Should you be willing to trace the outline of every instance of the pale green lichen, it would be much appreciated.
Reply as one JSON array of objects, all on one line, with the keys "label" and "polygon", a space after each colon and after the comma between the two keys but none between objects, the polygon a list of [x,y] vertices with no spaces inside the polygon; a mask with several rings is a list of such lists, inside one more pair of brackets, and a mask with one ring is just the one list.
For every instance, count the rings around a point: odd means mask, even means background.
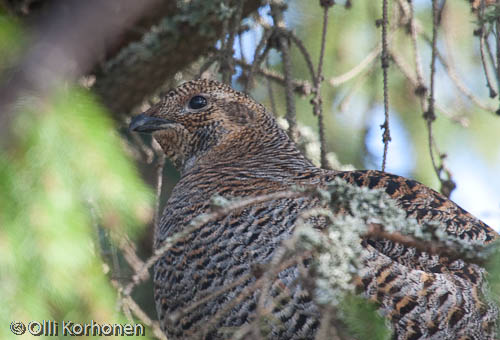
[{"label": "pale green lichen", "polygon": [[229,198],[218,195],[213,195],[210,200],[210,204],[212,208],[222,208],[226,207],[233,201],[229,199]]},{"label": "pale green lichen", "polygon": [[218,1],[211,1],[193,0],[191,1],[177,1],[177,10],[175,15],[165,17],[156,25],[151,28],[149,32],[145,33],[140,41],[134,42],[125,47],[120,50],[119,54],[104,65],[103,70],[108,72],[116,66],[128,65],[133,66],[139,61],[146,61],[161,54],[166,47],[166,41],[176,41],[183,38],[183,33],[180,29],[186,25],[193,27],[197,27],[197,35],[204,37],[214,37],[216,33],[214,23],[223,21],[229,18],[234,14],[235,8],[226,6],[222,0]]},{"label": "pale green lichen", "polygon": [[298,228],[295,232],[299,246],[309,249],[314,249],[318,252],[318,256],[314,259],[312,270],[315,274],[315,299],[318,304],[330,304],[336,306],[342,301],[345,294],[354,291],[353,277],[362,265],[362,260],[366,251],[361,245],[359,235],[365,231],[366,227],[362,220],[348,215],[344,215],[335,218],[325,233],[319,231],[306,224]]},{"label": "pale green lichen", "polygon": [[367,223],[374,223],[383,225],[385,231],[389,233],[398,232],[405,235],[409,235],[423,241],[429,241],[436,242],[442,245],[460,252],[464,258],[474,259],[488,257],[493,246],[485,246],[483,240],[462,239],[447,232],[447,226],[438,220],[418,222],[414,217],[407,217],[407,212],[402,208],[398,206],[397,202],[393,199],[382,189],[370,189],[366,187],[360,187],[346,184],[344,180],[337,178],[328,185],[328,190],[334,193],[331,205],[334,209],[345,208],[350,214],[361,218]]}]

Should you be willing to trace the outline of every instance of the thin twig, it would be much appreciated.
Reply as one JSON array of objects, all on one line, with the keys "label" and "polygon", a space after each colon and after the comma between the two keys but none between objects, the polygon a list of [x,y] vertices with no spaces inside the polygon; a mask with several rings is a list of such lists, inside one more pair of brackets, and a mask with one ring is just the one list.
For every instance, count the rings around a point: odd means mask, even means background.
[{"label": "thin twig", "polygon": [[[325,129],[324,127],[322,107],[321,88],[321,84],[324,79],[322,72],[326,41],[326,37],[328,25],[328,16],[329,8],[335,3],[332,1],[320,0],[320,3],[323,8],[323,22],[321,42],[321,46],[316,77],[313,78],[314,84],[314,97],[312,100],[313,108],[313,112],[318,118],[318,123],[320,146],[320,153],[321,167],[326,169],[329,167],[326,155]],[[312,76],[314,77],[314,74],[312,70]]]},{"label": "thin twig", "polygon": [[[228,39],[229,41],[228,35],[235,32],[229,32],[229,23],[231,16],[223,20],[222,25],[222,33],[221,46],[219,56],[220,68],[220,72],[222,75],[222,82],[227,83],[225,84],[230,84],[232,74],[231,65],[231,59],[233,55],[233,46],[228,44]],[[228,7],[229,3],[228,4],[229,0],[223,0],[224,6]]]},{"label": "thin twig", "polygon": [[[496,43],[496,69],[497,83],[497,87],[500,91],[500,16],[497,16],[495,23],[496,35],[495,33]],[[500,103],[499,106],[495,113],[500,116]],[[496,5],[499,6],[500,4],[500,0],[496,0]]]},{"label": "thin twig", "polygon": [[[431,70],[430,79],[430,93],[428,107],[427,111],[423,115],[424,119],[426,120],[428,133],[428,138],[429,152],[434,170],[441,184],[440,192],[449,198],[456,185],[451,178],[451,172],[443,165],[443,160],[446,156],[446,154],[441,154],[438,149],[433,139],[432,123],[436,118],[434,109],[435,95],[435,77],[436,67],[435,67],[437,56],[437,28],[439,23],[438,20],[438,5],[437,0],[432,0],[433,25],[432,42]],[[434,155],[434,149],[435,149],[440,158],[440,164],[438,168]],[[447,174],[448,179],[444,179],[441,175],[443,171]]]},{"label": "thin twig", "polygon": [[434,110],[435,94],[435,77],[436,67],[435,67],[437,55],[437,14],[438,6],[437,0],[432,0],[432,16],[433,20],[432,39],[432,52],[430,70],[430,94],[428,100],[428,105],[427,110],[424,114],[424,119],[426,120],[428,132],[428,143],[430,155],[433,167],[439,179],[440,178],[440,174],[435,160],[432,145],[433,147],[433,142],[432,123],[436,118]]},{"label": "thin twig", "polygon": [[[264,77],[275,82],[280,85],[285,86],[285,76],[273,70],[268,69],[258,68],[255,72],[256,74]],[[307,95],[311,94],[312,90],[312,85],[308,81],[302,80],[297,80],[293,79],[291,82],[293,87],[293,92],[299,95]],[[235,59],[236,64],[240,66],[245,70],[249,70],[252,66],[238,59]]]},{"label": "thin twig", "polygon": [[288,133],[292,140],[297,141],[298,137],[298,130],[296,120],[296,114],[295,99],[293,94],[292,73],[292,62],[290,52],[290,46],[288,34],[284,33],[285,27],[284,15],[283,13],[286,8],[286,4],[281,0],[275,0],[271,2],[271,12],[276,28],[275,34],[278,34],[277,38],[282,56],[285,82],[286,104],[287,109],[285,117],[289,124]]},{"label": "thin twig", "polygon": [[[489,61],[491,65],[495,65],[496,63],[496,59],[493,54],[492,51],[492,49],[489,43],[489,41],[490,40],[486,39],[483,41],[485,42],[486,52],[487,52]],[[487,35],[488,35],[492,32],[490,31],[489,30]]]},{"label": "thin twig", "polygon": [[362,72],[375,61],[375,60],[382,51],[382,45],[380,44],[372,50],[362,61],[353,68],[347,72],[341,75],[332,78],[328,81],[334,87],[339,86],[355,77]]},{"label": "thin twig", "polygon": [[215,54],[215,55],[208,57],[208,58],[200,68],[198,72],[197,78],[202,78],[205,72],[220,58],[218,54]]},{"label": "thin twig", "polygon": [[[407,65],[403,57],[398,54],[399,53],[392,49],[390,51],[392,59],[394,63],[403,74],[407,80],[411,83],[416,91],[418,84],[416,77],[411,72],[411,66]],[[435,105],[438,110],[451,120],[459,124],[464,127],[466,127],[469,125],[469,121],[466,117],[453,114],[446,108],[438,102],[435,102]],[[421,101],[421,108],[422,112],[426,112],[428,102],[424,100],[425,101]]]},{"label": "thin twig", "polygon": [[388,81],[389,55],[387,37],[388,15],[388,10],[387,8],[388,4],[388,0],[383,0],[383,4],[382,33],[382,44],[381,65],[383,73],[383,86],[384,108],[384,115],[385,119],[383,124],[379,127],[384,130],[382,139],[384,144],[383,158],[382,163],[382,171],[385,171],[389,143],[391,140],[389,122],[389,104]]},{"label": "thin twig", "polygon": [[[162,152],[158,152],[158,159],[156,171],[157,178],[156,189],[156,200],[154,218],[153,224],[154,226],[154,237],[159,234],[160,222],[160,206],[162,189],[163,179],[163,174],[165,162],[165,154]],[[153,243],[156,244],[156,239],[154,239]],[[154,139],[154,143],[158,143],[155,141]]]},{"label": "thin twig", "polygon": [[314,82],[316,78],[316,76],[313,65],[311,56],[310,55],[302,41],[294,32],[288,32],[291,42],[293,42],[297,47],[303,56],[311,76],[311,80]]},{"label": "thin twig", "polygon": [[287,111],[285,117],[289,124],[288,132],[290,137],[293,141],[297,141],[298,137],[298,130],[296,121],[296,117],[295,98],[293,92],[292,73],[291,75],[292,66],[291,57],[289,53],[289,47],[288,42],[286,38],[281,38],[282,45],[282,56],[283,62],[285,83],[286,101]]},{"label": "thin twig", "polygon": [[[231,84],[232,78],[235,71],[234,62],[234,44],[236,36],[240,30],[241,19],[243,12],[243,7],[244,1],[236,2],[234,13],[230,17],[223,21],[223,35],[220,57],[220,61],[222,77],[222,81],[227,84]],[[230,5],[228,0],[223,4],[229,8]]]},{"label": "thin twig", "polygon": [[240,59],[246,62],[246,58],[243,51],[244,51],[244,48],[242,36],[243,33],[240,33],[238,36],[238,41],[240,52]]},{"label": "thin twig", "polygon": [[412,46],[413,55],[414,55],[417,86],[414,93],[422,99],[420,100],[424,100],[427,90],[427,89],[424,83],[422,62],[419,51],[417,42],[418,38],[417,27],[416,29],[414,6],[412,1],[408,1],[409,8],[410,12],[409,17],[409,23],[411,36]]},{"label": "thin twig", "polygon": [[[475,95],[470,91],[458,75],[457,71],[454,65],[453,65],[446,60],[441,53],[437,49],[437,57],[443,67],[458,90],[473,103],[478,107],[486,111],[491,112],[495,112],[494,108],[484,103]],[[450,49],[447,53],[453,53]],[[490,95],[492,94],[490,91]]]},{"label": "thin twig", "polygon": [[[464,258],[464,253],[457,250],[442,242],[436,241],[421,240],[411,235],[407,235],[397,231],[389,232],[385,231],[382,225],[376,224],[369,224],[368,229],[365,235],[362,235],[362,238],[367,238],[375,240],[386,241],[388,240],[408,247],[417,249],[418,251],[427,253],[430,255],[437,255],[442,258],[447,258],[450,262]],[[480,258],[472,258],[467,261],[481,265],[483,264],[484,260]]]},{"label": "thin twig", "polygon": [[132,139],[134,142],[133,146],[139,146],[139,149],[145,157],[145,159],[144,159],[147,164],[151,164],[154,158],[154,153],[150,146],[145,143],[139,135],[140,134],[134,133],[129,133],[129,135]]},{"label": "thin twig", "polygon": [[[382,42],[381,42],[367,54],[363,60],[350,70],[343,74],[335,77],[330,78],[329,82],[333,87],[337,87],[350,80],[354,78],[365,71],[365,69],[373,63],[382,51]],[[397,22],[390,25],[390,30],[387,34],[387,41],[389,46],[393,38],[394,34],[398,27],[399,23]]]},{"label": "thin twig", "polygon": [[[149,318],[146,312],[144,312],[136,302],[129,296],[123,296],[119,298],[125,314],[129,314],[128,311],[132,311],[137,318],[143,323],[148,326],[152,328],[154,336],[158,339],[163,340],[167,340],[167,338],[161,329],[160,325],[159,325],[158,321],[154,321]],[[112,284],[118,292],[123,292],[123,287],[115,280],[111,280]]]},{"label": "thin twig", "polygon": [[[271,29],[267,30],[264,30],[263,34],[254,52],[253,61],[247,74],[247,77],[244,89],[246,93],[252,85],[253,78],[256,71],[259,69],[263,59],[267,56],[269,49],[267,44],[270,37],[272,33]],[[264,53],[260,54],[260,50],[264,49]]]},{"label": "thin twig", "polygon": [[346,112],[349,106],[351,101],[355,95],[359,93],[359,91],[358,91],[361,87],[366,81],[368,77],[375,69],[374,67],[365,69],[363,73],[355,80],[354,85],[353,83],[347,91],[347,92],[344,96],[340,101],[338,105],[338,108],[340,112]]},{"label": "thin twig", "polygon": [[[485,50],[485,42],[487,34],[486,33],[486,28],[484,24],[484,14],[485,6],[484,1],[481,1],[479,10],[477,12],[478,21],[480,25],[479,29],[476,31],[479,39],[481,62],[485,76],[486,80],[486,84],[489,90],[490,94],[490,98],[494,98],[497,94],[494,88],[493,83],[491,79],[490,71],[488,65],[486,61]],[[487,51],[490,53],[491,55],[491,51]]]},{"label": "thin twig", "polygon": [[[137,255],[136,251],[135,244],[131,242],[129,238],[125,236],[124,236],[120,238],[119,246],[125,259],[132,269],[136,272],[144,265],[144,263]],[[143,279],[147,279],[148,275],[145,275],[147,276]]]},{"label": "thin twig", "polygon": [[[271,285],[277,275],[284,270],[298,264],[305,259],[311,257],[311,251],[306,251],[301,254],[297,254],[285,261],[274,261],[274,256],[273,258],[272,265],[266,270],[265,274],[259,278],[249,286],[247,287],[221,309],[220,308],[211,320],[206,324],[205,329],[210,330],[214,328],[220,320],[225,315],[233,308],[243,301],[243,300],[262,288],[260,297],[269,298],[269,295],[264,293],[263,285]],[[281,254],[281,250],[277,249],[275,254]]]},{"label": "thin twig", "polygon": [[177,321],[185,315],[191,312],[196,309],[200,306],[211,300],[213,300],[219,296],[239,286],[244,284],[248,280],[252,279],[253,275],[249,273],[242,276],[235,281],[222,287],[214,292],[194,302],[171,317],[172,321]]},{"label": "thin twig", "polygon": [[273,278],[279,273],[275,270],[279,267],[277,266],[282,263],[285,255],[287,252],[285,247],[282,246],[276,249],[274,253],[268,269],[264,272],[263,276],[265,280],[260,293],[260,296],[257,303],[257,311],[261,311],[265,310],[266,303],[268,302],[268,298],[271,296],[270,292],[273,281]]},{"label": "thin twig", "polygon": [[[278,116],[278,115],[274,93],[272,86],[271,80],[268,78],[266,78],[266,82],[268,89],[268,93],[272,111],[273,115]],[[270,69],[269,68],[270,66],[269,63],[269,56],[267,56],[266,61],[266,68]]]}]

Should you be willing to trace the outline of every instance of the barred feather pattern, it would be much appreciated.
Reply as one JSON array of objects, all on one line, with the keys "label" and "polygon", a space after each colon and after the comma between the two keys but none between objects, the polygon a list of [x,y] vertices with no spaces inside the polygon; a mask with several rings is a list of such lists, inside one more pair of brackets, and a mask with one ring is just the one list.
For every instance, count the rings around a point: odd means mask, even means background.
[{"label": "barred feather pattern", "polygon": [[[189,229],[197,216],[213,211],[211,200],[215,195],[229,199],[253,197],[290,190],[297,186],[322,187],[337,176],[352,184],[385,190],[409,216],[420,222],[439,221],[446,227],[446,232],[463,240],[489,244],[499,237],[492,229],[440,194],[415,181],[379,171],[329,171],[315,167],[301,153],[264,107],[246,95],[216,81],[198,80],[185,83],[170,92],[144,115],[163,119],[169,123],[154,131],[153,135],[182,174],[169,199],[155,236],[155,248],[159,249],[170,237]],[[269,263],[283,242],[291,237],[298,217],[305,211],[321,204],[318,199],[304,194],[250,205],[198,226],[180,237],[155,265],[154,294],[160,323],[169,339],[223,339],[230,338],[236,328],[254,322],[261,289],[255,286],[259,278],[258,267]],[[485,270],[478,265],[428,254],[392,241],[364,239],[362,244],[368,250],[363,269],[359,273],[359,284],[365,297],[379,304],[381,313],[389,319],[394,330],[394,339],[494,339],[497,310],[486,298]],[[266,303],[268,314],[261,329],[261,338],[278,339],[313,339],[321,323],[320,310],[306,289],[300,285],[298,266],[290,266],[280,271],[270,290],[270,302]],[[191,97],[200,95],[207,99],[206,107],[193,109],[189,104]],[[316,228],[326,227],[318,221]]]}]

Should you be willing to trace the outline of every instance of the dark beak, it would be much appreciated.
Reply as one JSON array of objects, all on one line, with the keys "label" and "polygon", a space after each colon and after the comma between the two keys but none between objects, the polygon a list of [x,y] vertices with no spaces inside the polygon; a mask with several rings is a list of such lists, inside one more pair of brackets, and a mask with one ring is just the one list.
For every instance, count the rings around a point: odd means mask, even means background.
[{"label": "dark beak", "polygon": [[141,114],[134,117],[131,122],[129,126],[129,130],[139,132],[145,133],[149,133],[167,128],[167,125],[170,125],[174,123],[173,121],[156,117],[149,116],[145,114]]}]

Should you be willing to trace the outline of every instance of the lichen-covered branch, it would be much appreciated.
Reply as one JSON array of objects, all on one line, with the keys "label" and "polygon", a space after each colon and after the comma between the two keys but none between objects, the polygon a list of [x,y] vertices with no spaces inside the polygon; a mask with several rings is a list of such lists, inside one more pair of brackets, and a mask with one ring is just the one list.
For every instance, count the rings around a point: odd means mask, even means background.
[{"label": "lichen-covered branch", "polygon": [[[112,59],[106,62],[96,73],[96,81],[93,87],[95,91],[116,117],[128,113],[146,99],[154,94],[166,81],[198,59],[211,53],[216,42],[220,37],[223,22],[226,17],[235,14],[230,9],[220,5],[224,1],[204,1],[198,0],[185,3],[182,7],[176,7],[151,30],[145,34],[140,41],[134,42],[125,47]],[[260,0],[248,0],[243,7],[242,18],[246,17],[260,6]]]}]

